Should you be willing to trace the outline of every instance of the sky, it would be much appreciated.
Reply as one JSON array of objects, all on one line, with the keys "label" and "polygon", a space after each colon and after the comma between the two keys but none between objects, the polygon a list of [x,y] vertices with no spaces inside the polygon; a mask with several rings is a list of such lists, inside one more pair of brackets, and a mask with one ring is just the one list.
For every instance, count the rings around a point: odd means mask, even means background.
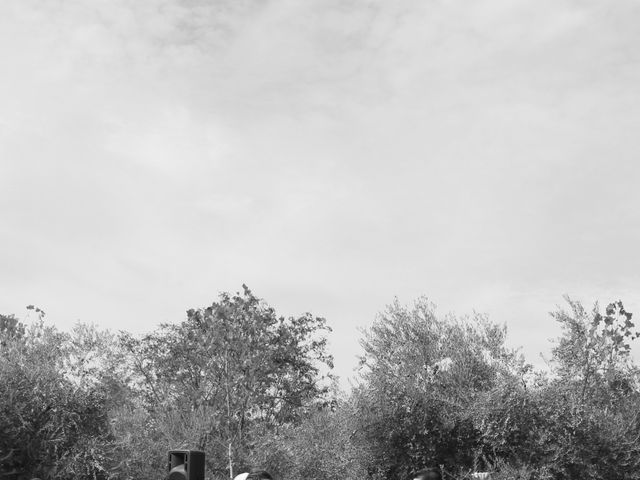
[{"label": "sky", "polygon": [[640,164],[640,3],[636,1],[550,0],[306,0],[2,0],[0,8],[0,312],[26,318],[29,303],[46,310],[46,320],[65,330],[78,321],[136,333],[151,331],[162,322],[181,322],[187,309],[208,306],[223,292],[238,292],[245,283],[283,316],[311,313],[328,319],[337,373],[345,380],[355,368],[360,334],[395,297],[407,305],[423,294],[438,306],[438,312],[465,315],[477,311],[508,327],[510,343],[535,364],[559,332],[549,312],[564,304],[564,294],[588,304],[622,299],[628,310],[640,312]]}]

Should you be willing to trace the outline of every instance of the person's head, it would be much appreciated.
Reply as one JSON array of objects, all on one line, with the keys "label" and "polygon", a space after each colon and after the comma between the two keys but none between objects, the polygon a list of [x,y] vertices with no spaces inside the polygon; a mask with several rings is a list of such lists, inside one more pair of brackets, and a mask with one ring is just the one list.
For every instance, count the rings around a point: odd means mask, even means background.
[{"label": "person's head", "polygon": [[438,468],[426,468],[416,472],[411,476],[411,480],[442,480],[442,476]]},{"label": "person's head", "polygon": [[245,480],[273,480],[272,476],[266,471],[265,470],[257,469],[253,469],[248,475]]}]

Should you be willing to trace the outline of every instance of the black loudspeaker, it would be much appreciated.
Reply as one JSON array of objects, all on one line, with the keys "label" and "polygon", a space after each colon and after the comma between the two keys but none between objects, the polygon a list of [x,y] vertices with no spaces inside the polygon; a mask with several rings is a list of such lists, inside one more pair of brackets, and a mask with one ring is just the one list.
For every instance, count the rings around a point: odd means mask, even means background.
[{"label": "black loudspeaker", "polygon": [[205,476],[205,456],[204,452],[195,450],[172,450],[168,452],[168,469],[169,471],[168,480],[204,480]]}]

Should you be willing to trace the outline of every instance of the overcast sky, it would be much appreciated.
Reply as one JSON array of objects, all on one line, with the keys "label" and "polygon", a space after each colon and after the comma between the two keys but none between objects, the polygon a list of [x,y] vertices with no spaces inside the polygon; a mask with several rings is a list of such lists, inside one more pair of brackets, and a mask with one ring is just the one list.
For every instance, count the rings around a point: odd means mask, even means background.
[{"label": "overcast sky", "polygon": [[149,331],[159,323],[182,321],[188,308],[208,306],[221,291],[239,291],[243,282],[285,316],[307,312],[326,317],[334,329],[332,340],[339,375],[348,376],[356,361],[358,331],[397,296],[404,304],[426,294],[443,312],[470,313],[475,309],[508,326],[510,338],[534,363],[558,331],[548,313],[568,294],[588,304],[621,298],[640,317],[640,163],[640,5],[639,1],[499,0],[386,1],[382,0],[4,0],[0,2],[0,312],[25,318],[28,303],[46,310],[48,320],[65,330],[79,320],[118,330]]}]

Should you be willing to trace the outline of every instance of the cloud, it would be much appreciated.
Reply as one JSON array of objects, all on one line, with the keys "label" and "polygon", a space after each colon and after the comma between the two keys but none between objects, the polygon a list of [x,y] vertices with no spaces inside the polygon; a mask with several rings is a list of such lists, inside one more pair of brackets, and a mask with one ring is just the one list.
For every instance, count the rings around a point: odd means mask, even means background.
[{"label": "cloud", "polygon": [[[638,94],[638,8],[634,2],[516,1],[440,2],[324,1],[210,1],[186,0],[82,2],[21,0],[0,3],[0,127],[0,256],[4,312],[37,302],[63,325],[79,317],[129,328],[133,318],[149,329],[156,321],[181,319],[184,309],[211,301],[219,290],[232,290],[244,282],[281,309],[291,313],[312,308],[325,315],[348,337],[397,293],[407,301],[424,292],[447,309],[487,309],[525,333],[563,293],[626,291],[638,281],[632,250],[639,240],[637,208]],[[509,312],[524,304],[522,319],[513,320]]]}]

